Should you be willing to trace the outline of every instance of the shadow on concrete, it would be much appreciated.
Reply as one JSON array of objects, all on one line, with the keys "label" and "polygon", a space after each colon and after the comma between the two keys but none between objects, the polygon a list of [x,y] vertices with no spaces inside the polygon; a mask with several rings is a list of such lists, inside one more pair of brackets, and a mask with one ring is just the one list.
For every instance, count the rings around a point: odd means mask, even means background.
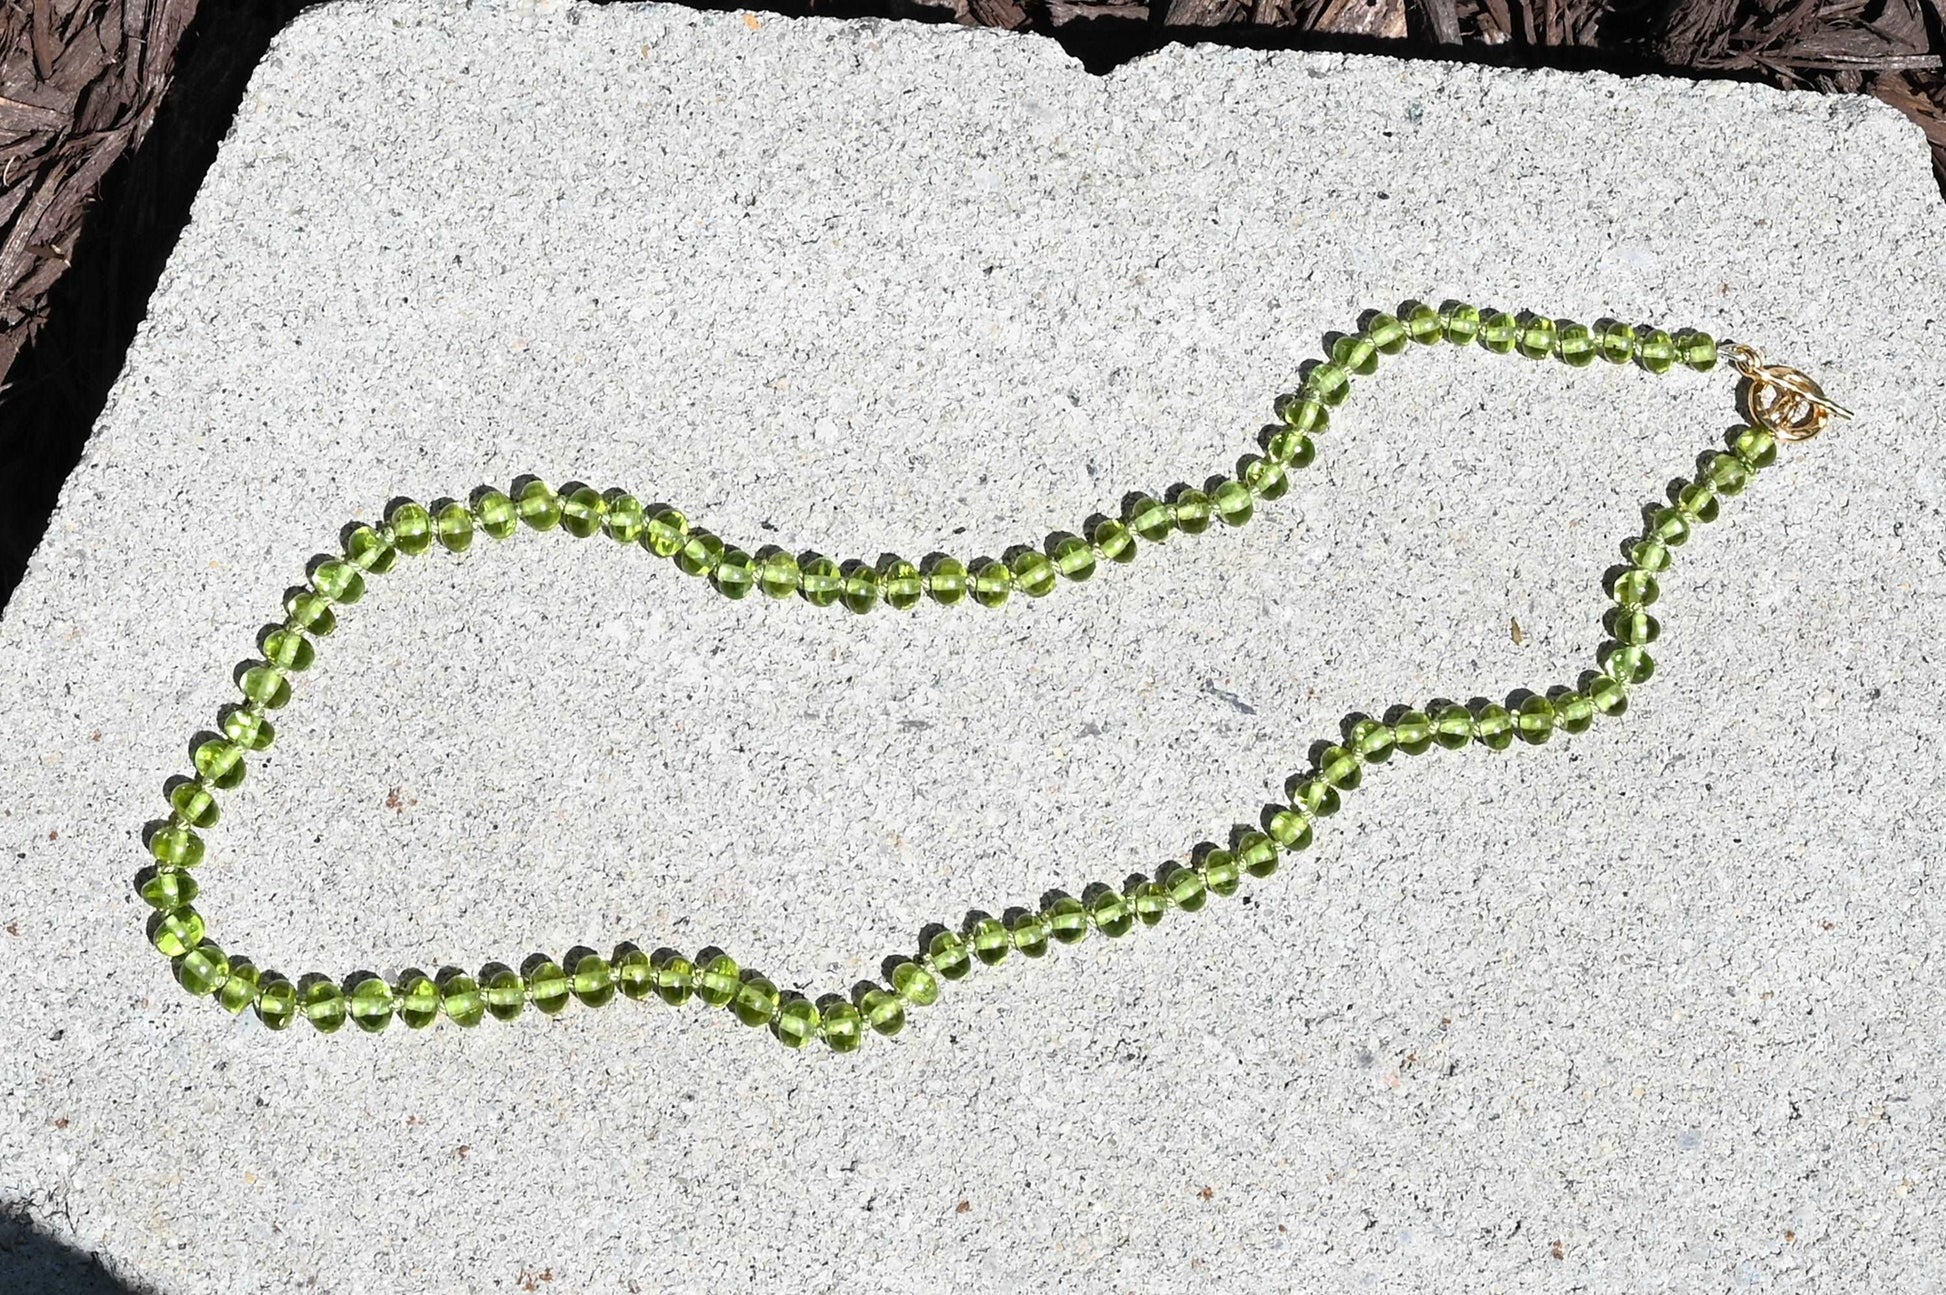
[{"label": "shadow on concrete", "polygon": [[96,1256],[70,1246],[37,1225],[25,1203],[11,1202],[0,1205],[0,1292],[39,1295],[151,1295],[152,1288],[129,1284],[111,1274]]}]

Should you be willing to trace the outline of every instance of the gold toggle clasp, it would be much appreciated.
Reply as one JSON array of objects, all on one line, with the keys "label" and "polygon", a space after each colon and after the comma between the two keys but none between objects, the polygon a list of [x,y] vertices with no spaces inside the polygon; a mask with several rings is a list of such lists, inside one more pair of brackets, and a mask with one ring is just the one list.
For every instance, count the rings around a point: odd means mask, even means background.
[{"label": "gold toggle clasp", "polygon": [[1808,440],[1823,431],[1833,417],[1849,419],[1851,411],[1827,397],[1817,382],[1798,370],[1781,364],[1765,364],[1759,352],[1742,343],[1726,342],[1718,349],[1745,380],[1740,396],[1746,418],[1784,441]]}]

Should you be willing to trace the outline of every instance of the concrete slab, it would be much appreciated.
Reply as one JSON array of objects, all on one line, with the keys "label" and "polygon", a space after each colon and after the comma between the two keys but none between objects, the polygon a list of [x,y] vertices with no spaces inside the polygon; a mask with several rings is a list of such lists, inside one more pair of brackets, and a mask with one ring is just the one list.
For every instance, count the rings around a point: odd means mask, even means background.
[{"label": "concrete slab", "polygon": [[[0,629],[6,692],[0,1198],[156,1290],[1161,1290],[1929,1289],[1940,1269],[1941,846],[1923,794],[1941,782],[1942,520],[1936,425],[1946,237],[1920,134],[1883,105],[1741,87],[1185,47],[1092,79],[1048,42],[981,31],[620,6],[515,10],[400,2],[311,9],[264,62],[61,509]],[[142,937],[139,829],[305,560],[399,493],[428,497],[535,472],[673,500],[732,538],[858,553],[990,552],[1071,524],[1126,494],[1231,468],[1325,332],[1406,297],[1451,295],[1591,319],[1605,313],[1727,332],[1815,373],[1860,419],[1789,455],[1684,554],[1663,598],[1659,673],[1625,721],[1542,749],[1435,757],[1378,771],[1300,864],[1199,915],[957,985],[901,1038],[850,1057],[793,1054],[724,1018],[631,1004],[467,1032],[279,1036],[187,999]],[[1650,500],[1731,424],[1729,377],[1548,366],[1456,348],[1394,360],[1344,408],[1315,465],[1257,519],[1039,602],[856,618],[795,603],[728,602],[644,554],[556,537],[413,563],[348,612],[213,839],[202,904],[217,940],[293,972],[461,963],[586,943],[721,944],[790,987],[842,988],[934,921],[1155,865],[1253,815],[1348,711],[1572,678],[1600,641],[1601,577]]]}]

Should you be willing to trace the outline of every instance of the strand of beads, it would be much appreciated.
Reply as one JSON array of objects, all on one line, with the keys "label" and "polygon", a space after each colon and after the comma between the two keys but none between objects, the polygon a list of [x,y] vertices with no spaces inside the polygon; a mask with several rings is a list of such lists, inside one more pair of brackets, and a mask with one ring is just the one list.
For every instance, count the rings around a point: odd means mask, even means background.
[{"label": "strand of beads", "polygon": [[1244,877],[1265,878],[1314,841],[1317,825],[1393,753],[1540,743],[1625,711],[1630,690],[1650,679],[1659,624],[1648,611],[1674,550],[1776,456],[1770,432],[1742,427],[1651,519],[1613,580],[1600,667],[1578,684],[1492,702],[1393,707],[1386,722],[1362,716],[1347,721],[1344,742],[1324,746],[1313,767],[1286,782],[1288,802],[1265,806],[1259,826],[1236,828],[1227,847],[1208,843],[1119,889],[1100,882],[995,916],[972,913],[957,931],[938,928],[918,956],[890,960],[885,978],[810,1001],[712,947],[693,957],[624,943],[607,956],[579,947],[560,961],[536,953],[517,970],[494,961],[478,971],[407,969],[391,979],[364,972],[340,982],[314,972],[292,979],[221,950],[194,906],[206,832],[221,820],[217,794],[242,784],[249,756],[275,741],[272,719],[337,623],[338,608],[359,602],[369,577],[390,572],[400,556],[470,549],[477,532],[502,541],[525,527],[639,544],[734,598],[751,590],[864,612],[880,603],[907,609],[922,600],[999,606],[1016,587],[1038,598],[1061,578],[1086,580],[1099,561],[1129,562],[1138,544],[1248,521],[1256,498],[1275,499],[1287,489],[1287,470],[1313,461],[1312,438],[1380,356],[1443,341],[1585,365],[1597,357],[1662,373],[1678,362],[1702,371],[1716,363],[1713,338],[1602,321],[1594,327],[1448,302],[1437,311],[1418,303],[1371,315],[1275,405],[1281,421],[1263,436],[1264,458],[1245,458],[1236,479],[1131,500],[1121,521],[1096,521],[1086,542],[1068,532],[1002,560],[850,563],[771,550],[747,556],[667,507],[647,508],[625,491],[575,486],[556,492],[535,479],[475,490],[469,501],[397,502],[382,525],[347,527],[341,554],[317,559],[238,679],[243,700],[220,711],[218,729],[191,744],[192,776],[172,779],[165,790],[171,813],[146,829],[151,863],[136,882],[153,911],[147,932],[185,989],[282,1030],[301,1017],[319,1030],[424,1028],[443,1016],[462,1027],[563,1010],[571,1001],[598,1008],[618,998],[720,1007],[796,1048],[820,1040],[837,1052],[855,1050],[868,1032],[897,1034],[911,1011],[937,1002],[943,985],[1013,957],[1041,958],[1053,945],[1124,936],[1238,891]]}]

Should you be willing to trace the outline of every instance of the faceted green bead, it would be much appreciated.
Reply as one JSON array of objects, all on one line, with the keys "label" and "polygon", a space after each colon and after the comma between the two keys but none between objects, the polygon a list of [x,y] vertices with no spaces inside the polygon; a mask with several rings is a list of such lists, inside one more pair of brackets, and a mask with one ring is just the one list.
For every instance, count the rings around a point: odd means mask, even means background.
[{"label": "faceted green bead", "polygon": [[266,661],[286,671],[301,672],[309,668],[315,662],[315,649],[300,631],[292,628],[285,628],[271,633],[264,638],[263,648]]},{"label": "faceted green bead", "polygon": [[319,593],[339,604],[354,604],[363,596],[365,585],[363,574],[348,562],[336,559],[321,562],[310,575],[312,587]]},{"label": "faceted green bead", "polygon": [[231,963],[229,975],[216,991],[216,999],[219,1006],[232,1015],[237,1015],[256,1002],[260,991],[259,974],[256,968],[245,959],[237,959]]},{"label": "faceted green bead", "polygon": [[1090,540],[1091,546],[1102,559],[1119,564],[1126,564],[1133,561],[1138,550],[1134,537],[1122,522],[1112,519],[1104,519],[1092,530]]},{"label": "faceted green bead", "polygon": [[1659,374],[1667,372],[1676,362],[1677,355],[1675,343],[1668,332],[1658,328],[1651,328],[1644,331],[1638,331],[1635,347],[1635,359],[1640,366],[1651,373]]},{"label": "faceted green bead", "polygon": [[216,993],[230,977],[230,960],[215,943],[205,940],[174,960],[173,971],[178,983],[191,994],[200,997]]},{"label": "faceted green bead", "polygon": [[845,1053],[856,1051],[862,1044],[864,1027],[862,1015],[856,1006],[842,1001],[832,1001],[822,1010],[821,1033],[825,1042],[834,1052]]},{"label": "faceted green bead", "polygon": [[369,525],[360,525],[347,536],[344,547],[346,560],[366,574],[385,574],[395,565],[398,554],[397,545]]},{"label": "faceted green bead", "polygon": [[1545,696],[1533,695],[1523,701],[1515,715],[1515,732],[1521,740],[1531,745],[1538,745],[1546,742],[1552,737],[1556,724],[1556,714],[1552,703]]},{"label": "faceted green bead", "polygon": [[1452,703],[1439,708],[1432,715],[1435,732],[1435,740],[1443,749],[1456,750],[1471,744],[1475,736],[1474,718],[1470,710],[1463,705]]},{"label": "faceted green bead", "polygon": [[1349,739],[1351,749],[1364,761],[1369,764],[1383,763],[1389,760],[1396,744],[1396,736],[1392,727],[1374,719],[1366,718],[1357,722],[1351,730]]},{"label": "faceted green bead", "polygon": [[971,956],[963,939],[950,931],[940,931],[927,943],[926,964],[939,976],[950,981],[962,979],[970,973],[972,966]]},{"label": "faceted green bead", "polygon": [[1409,341],[1408,330],[1398,318],[1389,313],[1381,311],[1376,313],[1368,320],[1364,331],[1381,353],[1388,355],[1396,355],[1405,349]]},{"label": "faceted green bead", "polygon": [[347,1015],[345,995],[338,985],[322,976],[300,989],[298,1002],[300,1014],[321,1033],[328,1034],[336,1032],[344,1023]]},{"label": "faceted green bead", "polygon": [[1279,850],[1276,842],[1266,833],[1259,831],[1250,831],[1238,838],[1235,851],[1236,862],[1244,873],[1255,878],[1264,878],[1274,874],[1280,863]]},{"label": "faceted green bead", "polygon": [[1637,331],[1628,324],[1611,320],[1597,326],[1596,337],[1599,355],[1606,361],[1616,364],[1626,363],[1634,357],[1637,341]]},{"label": "faceted green bead", "polygon": [[155,870],[143,879],[138,892],[151,907],[165,911],[185,907],[192,904],[199,892],[199,886],[192,874],[185,870],[163,867]]},{"label": "faceted green bead", "polygon": [[1554,354],[1557,342],[1557,329],[1553,320],[1539,316],[1531,316],[1519,322],[1516,347],[1520,354],[1531,359],[1546,359]]},{"label": "faceted green bead", "polygon": [[1311,395],[1301,391],[1285,395],[1276,402],[1276,413],[1287,429],[1301,436],[1310,436],[1325,433],[1329,426],[1329,413],[1325,403]]},{"label": "faceted green bead", "polygon": [[1557,696],[1552,699],[1556,714],[1557,727],[1571,735],[1584,732],[1591,726],[1595,712],[1593,704],[1585,693],[1575,690]]},{"label": "faceted green bead", "polygon": [[1658,572],[1668,569],[1672,560],[1672,555],[1664,542],[1656,539],[1645,539],[1631,546],[1628,553],[1631,564],[1647,572]]},{"label": "faceted green bead", "polygon": [[1586,325],[1567,320],[1559,326],[1555,341],[1555,355],[1563,362],[1573,367],[1586,367],[1595,360],[1597,352],[1597,344],[1592,330]]},{"label": "faceted green bead", "polygon": [[487,1004],[478,981],[472,976],[457,974],[447,978],[440,992],[439,1005],[444,1014],[457,1025],[464,1028],[471,1028],[479,1024],[486,1016]]},{"label": "faceted green bead", "polygon": [[585,1007],[598,1008],[606,1005],[615,998],[616,989],[614,973],[606,957],[592,952],[586,952],[579,957],[570,970],[570,986],[574,995]]},{"label": "faceted green bead", "polygon": [[605,533],[616,542],[631,544],[639,541],[646,527],[646,515],[642,503],[628,492],[616,488],[604,496],[605,510],[602,522]]},{"label": "faceted green bead", "polygon": [[1412,342],[1422,345],[1432,345],[1444,340],[1445,328],[1438,311],[1426,303],[1411,300],[1400,307],[1400,317],[1407,335]]},{"label": "faceted green bead", "polygon": [[1318,769],[1320,776],[1341,792],[1357,789],[1362,781],[1362,764],[1356,755],[1346,747],[1334,745],[1327,748],[1319,757]]},{"label": "faceted green bead", "polygon": [[843,575],[842,601],[847,610],[860,615],[868,613],[877,606],[881,590],[878,572],[859,562]]},{"label": "faceted green bead", "polygon": [[1162,884],[1166,887],[1173,905],[1184,912],[1195,913],[1206,905],[1208,888],[1203,873],[1196,868],[1178,867],[1167,875]]},{"label": "faceted green bead", "polygon": [[1445,337],[1450,342],[1457,345],[1468,345],[1476,339],[1482,326],[1481,313],[1477,307],[1456,301],[1446,301],[1441,307],[1439,313]]},{"label": "faceted green bead", "polygon": [[1331,357],[1334,362],[1354,375],[1367,376],[1376,373],[1379,349],[1373,339],[1362,333],[1339,336],[1331,345]]},{"label": "faceted green bead", "polygon": [[927,596],[941,606],[951,606],[963,601],[968,591],[969,582],[965,566],[958,560],[945,555],[931,561],[922,576]]},{"label": "faceted green bead", "polygon": [[245,671],[239,682],[240,691],[249,700],[266,709],[280,709],[290,701],[291,689],[284,672],[272,665],[260,664]]},{"label": "faceted green bead", "polygon": [[1720,505],[1715,491],[1706,483],[1696,482],[1683,487],[1678,493],[1676,506],[1694,522],[1706,523],[1716,520],[1720,511]]},{"label": "faceted green bead", "polygon": [[273,724],[255,706],[243,706],[229,711],[221,720],[220,727],[227,738],[241,748],[248,750],[267,750],[274,742],[275,732]]},{"label": "faceted green bead", "polygon": [[1625,608],[1617,607],[1611,611],[1607,619],[1609,631],[1619,643],[1633,645],[1644,645],[1655,642],[1659,638],[1660,626],[1656,618],[1640,608]]},{"label": "faceted green bead", "polygon": [[1653,676],[1655,666],[1653,660],[1645,648],[1635,645],[1620,644],[1613,647],[1602,664],[1607,674],[1626,687],[1633,687],[1646,682]]},{"label": "faceted green bead", "polygon": [[1013,586],[1013,576],[1010,568],[1001,560],[988,558],[981,561],[971,573],[971,589],[975,601],[985,607],[997,607],[1006,603]]},{"label": "faceted green bead", "polygon": [[876,987],[862,993],[858,1006],[865,1022],[876,1032],[887,1037],[896,1035],[904,1028],[906,1017],[904,1000],[894,993]]},{"label": "faceted green bead", "polygon": [[659,999],[669,1006],[680,1006],[688,1002],[696,991],[698,973],[694,963],[680,955],[672,954],[654,963],[653,985]]},{"label": "faceted green bead", "polygon": [[284,602],[288,624],[318,637],[328,636],[336,627],[336,616],[329,599],[309,588],[292,593]]},{"label": "faceted green bead", "polygon": [[1718,359],[1717,341],[1709,334],[1699,330],[1685,329],[1676,334],[1674,340],[1678,357],[1685,366],[1697,372],[1706,372],[1714,368]]},{"label": "faceted green bead", "polygon": [[1652,605],[1659,596],[1659,587],[1654,577],[1647,572],[1638,568],[1625,572],[1616,578],[1613,590],[1614,600],[1624,608],[1640,608]]},{"label": "faceted green bead", "polygon": [[800,564],[799,591],[806,600],[815,606],[824,607],[834,604],[843,595],[843,577],[839,562],[821,555],[812,555]]},{"label": "faceted green bead", "polygon": [[1168,889],[1156,880],[1147,880],[1136,885],[1129,894],[1130,907],[1136,918],[1146,927],[1153,927],[1165,917],[1172,903]]},{"label": "faceted green bead", "polygon": [[505,1022],[513,1021],[523,1013],[527,999],[526,984],[518,972],[503,966],[484,968],[479,979],[482,998],[487,1010],[495,1019]]},{"label": "faceted green bead", "polygon": [[1341,406],[1350,393],[1350,376],[1346,369],[1336,363],[1324,362],[1314,366],[1305,377],[1302,391],[1328,408]]},{"label": "faceted green bead", "polygon": [[984,965],[992,966],[1003,962],[1013,948],[1013,936],[1001,920],[989,916],[979,919],[969,928],[966,939],[973,956]]},{"label": "faceted green bead", "polygon": [[741,984],[741,969],[728,954],[720,953],[700,965],[695,975],[695,997],[709,1007],[726,1007],[733,1001]]},{"label": "faceted green bead", "polygon": [[1093,547],[1085,540],[1076,535],[1069,534],[1058,537],[1049,547],[1049,556],[1055,569],[1062,577],[1075,582],[1087,581],[1096,571],[1097,560]]},{"label": "faceted green bead", "polygon": [[1337,789],[1322,777],[1315,775],[1301,775],[1292,778],[1287,789],[1293,805],[1314,819],[1334,816],[1341,808],[1341,798]]},{"label": "faceted green bead", "polygon": [[1227,850],[1217,849],[1208,852],[1201,861],[1200,868],[1206,890],[1220,897],[1228,897],[1235,894],[1240,884],[1241,870],[1236,857]]},{"label": "faceted green bead", "polygon": [[442,996],[439,986],[422,971],[414,968],[399,973],[395,987],[395,1009],[398,1020],[410,1030],[426,1029],[436,1022],[441,1010]]},{"label": "faceted green bead", "polygon": [[192,750],[192,761],[197,771],[208,784],[222,790],[234,789],[244,781],[245,765],[242,750],[230,741],[210,737]]},{"label": "faceted green bead", "polygon": [[1675,506],[1662,506],[1651,514],[1647,538],[1658,540],[1672,548],[1682,545],[1690,538],[1693,527],[1691,518]]},{"label": "faceted green bead", "polygon": [[1026,957],[1038,958],[1046,953],[1050,936],[1049,924],[1041,914],[1023,912],[1015,917],[1010,924],[1014,948]]},{"label": "faceted green bead", "polygon": [[780,1006],[780,995],[777,986],[766,977],[752,974],[740,984],[731,1005],[732,1014],[742,1023],[753,1028],[768,1025]]},{"label": "faceted green bead", "polygon": [[1517,342],[1520,330],[1518,322],[1511,313],[1504,311],[1493,311],[1482,319],[1479,335],[1479,343],[1491,352],[1503,354],[1512,352]]},{"label": "faceted green bead", "polygon": [[1247,491],[1257,499],[1272,501],[1282,498],[1288,492],[1290,481],[1285,466],[1278,461],[1264,458],[1252,458],[1246,464],[1240,478]]},{"label": "faceted green bead", "polygon": [[496,488],[483,486],[473,491],[469,503],[470,510],[480,530],[496,541],[508,539],[517,531],[520,519],[517,509],[509,496]]},{"label": "faceted green bead", "polygon": [[549,531],[560,524],[563,518],[562,501],[556,492],[543,481],[531,480],[522,485],[516,497],[515,508],[520,520],[534,531]]},{"label": "faceted green bead", "polygon": [[1139,538],[1150,543],[1165,543],[1176,526],[1176,515],[1174,509],[1148,495],[1140,495],[1127,507],[1127,521],[1129,529]]},{"label": "faceted green bead", "polygon": [[925,593],[924,580],[914,563],[895,557],[887,557],[881,560],[879,575],[882,596],[887,606],[900,611],[908,610],[918,605]]},{"label": "faceted green bead", "polygon": [[1587,691],[1592,706],[1597,714],[1605,716],[1618,716],[1626,712],[1628,702],[1626,688],[1617,680],[1607,675],[1601,675],[1588,685]]},{"label": "faceted green bead", "polygon": [[1024,548],[1017,552],[1010,564],[1015,587],[1030,597],[1043,597],[1054,589],[1057,583],[1057,573],[1053,565],[1042,552],[1029,548]]},{"label": "faceted green bead", "polygon": [[378,1033],[389,1027],[397,1004],[392,988],[383,978],[370,974],[353,984],[345,1000],[345,1008],[353,1023],[365,1033]]},{"label": "faceted green bead", "polygon": [[205,857],[205,843],[195,831],[187,827],[169,826],[157,830],[150,836],[148,844],[149,851],[159,864],[187,869],[200,865]]},{"label": "faceted green bead", "polygon": [[756,562],[750,554],[735,545],[724,547],[709,575],[711,583],[718,593],[731,600],[741,600],[757,586]]},{"label": "faceted green bead", "polygon": [[919,1007],[931,1006],[937,1002],[941,992],[938,980],[928,969],[916,962],[907,960],[899,963],[892,969],[891,981],[894,991],[908,1004]]},{"label": "faceted green bead", "polygon": [[1399,716],[1393,727],[1397,748],[1409,755],[1418,756],[1429,750],[1434,740],[1434,728],[1431,720],[1422,710],[1408,710]]},{"label": "faceted green bead", "polygon": [[1718,452],[1711,457],[1705,465],[1702,479],[1717,495],[1732,496],[1742,493],[1750,479],[1751,471],[1740,458],[1730,452]]},{"label": "faceted green bead", "polygon": [[293,983],[274,972],[264,972],[260,979],[260,985],[254,1004],[255,1011],[260,1022],[271,1030],[280,1031],[289,1028],[298,1014],[297,990]]},{"label": "faceted green bead", "polygon": [[771,1027],[773,1035],[786,1046],[794,1049],[801,1048],[819,1037],[821,1023],[818,1008],[806,999],[794,998],[783,1003],[778,1009]]},{"label": "faceted green bead", "polygon": [[1250,520],[1254,512],[1254,498],[1250,489],[1242,481],[1231,479],[1223,482],[1210,497],[1211,506],[1217,519],[1227,525],[1233,527],[1241,526]]},{"label": "faceted green bead", "polygon": [[1051,938],[1062,944],[1073,944],[1085,939],[1089,928],[1085,906],[1072,896],[1062,895],[1042,910]]},{"label": "faceted green bead", "polygon": [[654,992],[654,966],[647,953],[631,945],[618,948],[611,960],[611,968],[618,991],[626,998],[639,1001],[645,999]]},{"label": "faceted green bead", "polygon": [[1120,893],[1104,888],[1087,905],[1089,919],[1096,930],[1111,938],[1118,938],[1127,934],[1133,927],[1136,918],[1127,901]]},{"label": "faceted green bead", "polygon": [[1491,750],[1499,751],[1504,750],[1513,743],[1515,726],[1512,714],[1502,705],[1490,702],[1481,706],[1474,714],[1474,731],[1476,741]]},{"label": "faceted green bead", "polygon": [[774,599],[786,598],[797,592],[801,572],[796,558],[789,553],[781,550],[774,550],[758,560],[756,572],[758,586],[765,595]]},{"label": "faceted green bead", "polygon": [[681,511],[671,507],[664,506],[653,511],[648,517],[638,543],[654,555],[663,558],[672,558],[681,552],[687,541],[690,522]]},{"label": "faceted green bead", "polygon": [[1271,436],[1266,445],[1266,452],[1271,462],[1281,465],[1288,469],[1302,469],[1315,460],[1315,446],[1309,434],[1287,426]]},{"label": "faceted green bead", "polygon": [[1757,427],[1744,427],[1737,432],[1732,442],[1732,451],[1753,473],[1774,463],[1777,452],[1776,438],[1768,430]]},{"label": "faceted green bead", "polygon": [[713,573],[725,550],[724,542],[712,533],[702,528],[694,528],[689,533],[683,547],[675,559],[678,568],[687,574],[700,577],[708,577]]},{"label": "faceted green bead", "polygon": [[1312,819],[1296,806],[1287,806],[1277,810],[1271,815],[1267,824],[1268,834],[1283,849],[1293,851],[1305,849],[1313,842],[1314,832]]},{"label": "faceted green bead", "polygon": [[1172,504],[1178,529],[1185,534],[1197,535],[1206,532],[1211,524],[1213,509],[1210,499],[1202,490],[1191,488],[1178,492]]},{"label": "faceted green bead", "polygon": [[393,543],[399,552],[412,556],[423,554],[433,544],[433,524],[430,512],[422,503],[403,499],[389,510],[385,520],[392,534]]},{"label": "faceted green bead", "polygon": [[571,997],[570,982],[565,970],[553,960],[542,957],[523,969],[523,979],[526,985],[528,1001],[538,1010],[547,1015],[557,1014],[567,1006]]},{"label": "faceted green bead", "polygon": [[589,538],[602,529],[605,521],[606,503],[601,493],[591,486],[581,485],[561,498],[561,527],[576,538]]}]

